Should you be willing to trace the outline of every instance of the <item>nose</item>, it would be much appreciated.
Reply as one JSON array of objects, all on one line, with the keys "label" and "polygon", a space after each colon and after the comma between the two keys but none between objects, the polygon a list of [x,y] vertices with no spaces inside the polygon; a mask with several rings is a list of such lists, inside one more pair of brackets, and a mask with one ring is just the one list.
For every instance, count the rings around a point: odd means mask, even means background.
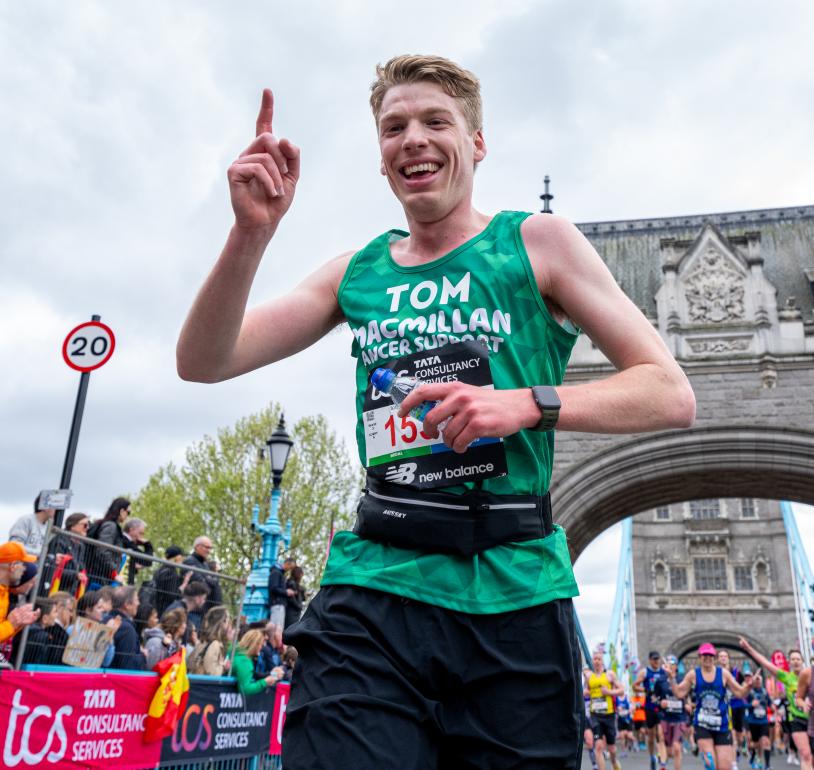
[{"label": "nose", "polygon": [[427,139],[423,122],[418,120],[409,120],[402,135],[403,150],[413,150],[427,145]]}]

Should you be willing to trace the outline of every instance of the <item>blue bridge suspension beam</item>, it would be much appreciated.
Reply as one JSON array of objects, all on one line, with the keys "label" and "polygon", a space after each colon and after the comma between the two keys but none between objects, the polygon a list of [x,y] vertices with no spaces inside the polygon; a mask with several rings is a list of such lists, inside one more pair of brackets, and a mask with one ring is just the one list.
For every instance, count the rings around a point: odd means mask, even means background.
[{"label": "blue bridge suspension beam", "polygon": [[782,501],[780,505],[787,534],[792,572],[799,645],[805,652],[804,659],[808,659],[814,651],[812,640],[814,636],[814,577],[797,524],[793,508],[789,502]]},{"label": "blue bridge suspension beam", "polygon": [[616,591],[607,640],[606,662],[609,667],[617,667],[620,680],[627,684],[630,679],[626,674],[632,661],[638,659],[633,575],[632,546],[632,518],[626,518],[622,524],[622,537],[616,584]]}]

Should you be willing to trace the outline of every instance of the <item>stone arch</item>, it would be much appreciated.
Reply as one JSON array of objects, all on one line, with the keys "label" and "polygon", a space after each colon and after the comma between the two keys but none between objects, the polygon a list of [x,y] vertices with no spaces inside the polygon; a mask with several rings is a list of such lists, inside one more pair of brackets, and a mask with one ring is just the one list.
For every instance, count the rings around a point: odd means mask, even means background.
[{"label": "stone arch", "polygon": [[600,533],[614,524],[636,513],[656,507],[693,499],[722,497],[778,499],[814,504],[814,431],[775,427],[710,426],[678,431],[639,435],[587,458],[557,477],[550,488],[555,519],[566,529],[573,560]]},{"label": "stone arch", "polygon": [[745,638],[757,651],[765,656],[770,657],[771,651],[766,649],[757,639],[745,633],[720,628],[704,630],[693,631],[675,639],[666,653],[675,656],[680,659],[689,654],[694,654],[702,643],[710,642],[717,648],[726,648],[743,652],[739,646],[738,642],[741,637]]}]

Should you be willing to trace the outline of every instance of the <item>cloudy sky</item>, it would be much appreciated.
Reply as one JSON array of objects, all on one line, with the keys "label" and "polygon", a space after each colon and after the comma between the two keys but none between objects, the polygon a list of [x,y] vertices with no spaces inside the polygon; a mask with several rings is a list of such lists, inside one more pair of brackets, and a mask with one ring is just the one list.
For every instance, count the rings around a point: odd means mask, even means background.
[{"label": "cloudy sky", "polygon": [[[181,457],[189,443],[277,399],[292,419],[323,411],[340,434],[352,442],[352,365],[349,332],[340,330],[296,358],[216,387],[183,383],[175,376],[174,341],[194,294],[219,251],[231,222],[225,168],[251,140],[261,88],[271,86],[276,96],[275,130],[302,147],[302,174],[295,201],[261,267],[250,300],[255,303],[286,290],[330,256],[361,246],[381,231],[403,224],[403,216],[378,171],[377,143],[366,99],[375,64],[401,52],[438,52],[460,61],[482,78],[488,157],[478,171],[475,203],[483,211],[538,208],[543,174],[552,175],[555,211],[577,222],[812,204],[814,112],[810,60],[814,7],[808,2],[715,2],[469,0],[465,3],[281,2],[29,2],[4,5],[0,25],[0,85],[3,94],[0,277],[0,394],[0,536],[16,515],[29,511],[35,491],[59,482],[78,376],[63,364],[59,349],[67,331],[97,312],[117,333],[117,353],[103,369],[93,374],[73,480],[74,508],[100,514],[114,495],[137,491],[158,466]],[[610,565],[583,559],[600,567],[588,572],[612,593]]]}]

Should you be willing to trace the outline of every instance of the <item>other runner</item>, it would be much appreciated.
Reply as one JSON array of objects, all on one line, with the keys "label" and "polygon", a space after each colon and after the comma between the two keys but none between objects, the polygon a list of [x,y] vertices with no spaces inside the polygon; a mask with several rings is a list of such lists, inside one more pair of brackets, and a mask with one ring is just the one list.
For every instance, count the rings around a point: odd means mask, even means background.
[{"label": "other runner", "polygon": [[[665,693],[660,702],[661,727],[668,754],[672,758],[675,770],[681,770],[682,760],[682,744],[685,731],[685,698],[675,696],[671,690]],[[678,661],[676,657],[671,655],[666,658],[666,665],[668,677],[678,682]]]},{"label": "other runner", "polygon": [[808,739],[808,714],[798,706],[796,699],[798,684],[798,679],[803,669],[804,662],[801,652],[795,649],[790,650],[787,657],[790,669],[788,672],[774,665],[770,660],[759,653],[747,640],[742,638],[739,642],[740,646],[761,666],[779,680],[784,686],[786,693],[786,708],[789,731],[799,759],[801,770],[812,770],[812,749]]},{"label": "other runner", "polygon": [[646,740],[647,728],[646,724],[645,701],[645,696],[641,693],[637,692],[631,699],[633,710],[632,714],[633,718],[634,736],[636,743],[637,750],[644,751],[647,749]]},{"label": "other runner", "polygon": [[[633,726],[630,701],[626,693],[616,698],[617,728],[617,735],[619,743],[624,751],[629,752],[633,750],[634,744]],[[625,757],[625,754],[620,755]]]},{"label": "other runner", "polygon": [[617,756],[616,737],[617,730],[615,708],[615,697],[624,694],[624,689],[613,671],[606,670],[604,663],[604,654],[600,651],[595,651],[592,657],[593,671],[586,676],[585,682],[590,698],[590,712],[591,726],[594,736],[596,756],[599,770],[605,770],[604,750],[607,747],[614,770],[620,770],[621,765]]},{"label": "other runner", "polygon": [[700,666],[687,672],[680,684],[671,676],[670,683],[674,696],[685,697],[693,690],[695,695],[695,710],[693,723],[697,742],[706,770],[732,770],[733,752],[731,728],[727,698],[727,690],[743,698],[750,692],[750,686],[739,684],[728,670],[716,665],[716,651],[712,643],[704,643],[699,648]]},{"label": "other runner", "polygon": [[747,706],[745,718],[750,734],[752,756],[750,760],[751,767],[757,770],[770,770],[771,756],[770,722],[769,717],[770,697],[763,684],[762,677],[759,671],[754,675],[748,673],[744,675],[744,684],[751,684],[752,692],[746,700]]},{"label": "other runner", "polygon": [[643,693],[645,698],[644,704],[647,733],[647,745],[650,756],[650,770],[655,770],[659,764],[663,767],[666,759],[666,751],[663,747],[663,736],[661,730],[659,717],[661,696],[664,694],[667,683],[668,674],[661,664],[661,656],[658,651],[654,650],[649,653],[647,666],[639,672],[633,686],[635,691]]},{"label": "other runner", "polygon": [[[738,761],[745,750],[745,746],[748,735],[745,717],[747,702],[743,699],[732,696],[729,699],[729,704],[735,754],[735,760],[733,764],[733,770],[738,770]],[[744,679],[739,671],[733,670],[729,653],[727,649],[719,649],[717,655],[717,664],[730,672],[740,684]]]}]

